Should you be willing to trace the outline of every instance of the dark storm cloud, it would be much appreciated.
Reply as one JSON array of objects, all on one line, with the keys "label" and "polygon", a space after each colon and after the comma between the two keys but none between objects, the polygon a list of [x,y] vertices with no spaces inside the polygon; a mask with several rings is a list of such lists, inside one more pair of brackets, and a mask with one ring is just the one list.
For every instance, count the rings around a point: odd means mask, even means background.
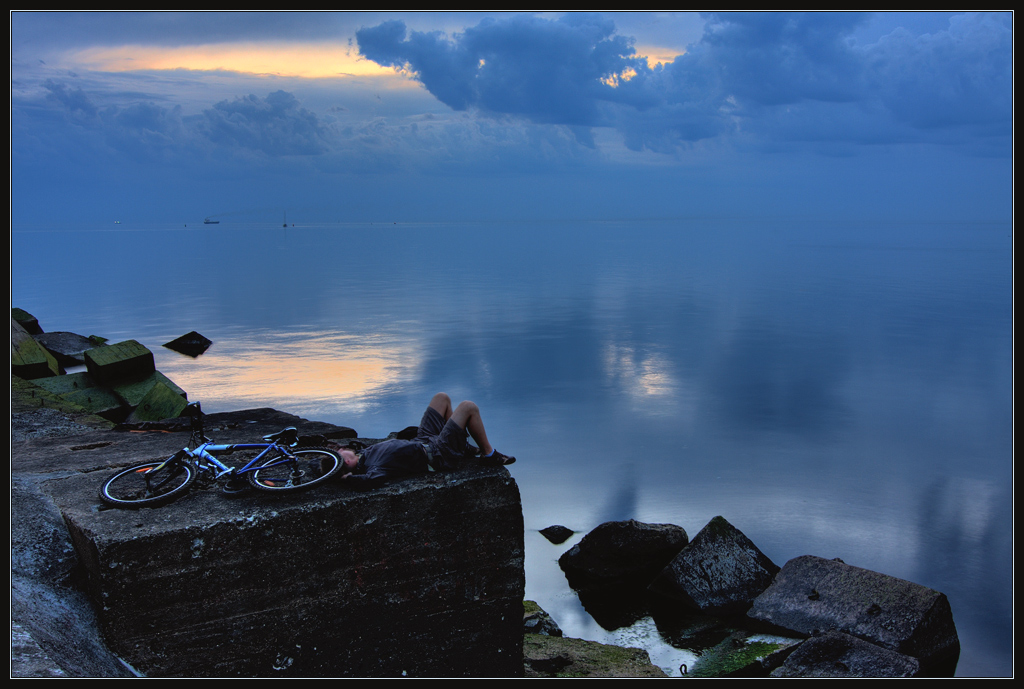
[{"label": "dark storm cloud", "polygon": [[614,89],[603,81],[628,69],[647,69],[644,61],[636,56],[630,39],[614,35],[614,22],[596,15],[571,14],[553,22],[531,16],[521,16],[503,21],[486,20],[450,40],[440,32],[408,32],[403,21],[392,21],[356,32],[361,54],[381,65],[411,69],[432,94],[457,111],[473,108],[492,113],[520,115],[537,122],[589,126],[600,124],[599,102],[617,100]]},{"label": "dark storm cloud", "polygon": [[[859,46],[853,38],[867,15],[839,13],[728,13],[707,15],[703,38],[671,63],[652,67],[636,55],[632,39],[616,35],[612,20],[598,16],[573,14],[554,21],[529,16],[486,21],[453,35],[410,31],[398,20],[357,31],[360,54],[382,65],[408,70],[437,98],[456,110],[476,109],[484,114],[520,116],[535,122],[573,125],[581,142],[587,139],[583,127],[616,126],[629,148],[670,152],[680,145],[739,131],[756,133],[760,141],[817,140],[882,143],[912,140],[949,143],[948,129],[973,125],[980,136],[1008,136],[1012,120],[1012,27],[1008,15],[967,15],[952,17],[946,30],[918,36],[899,28],[872,44]],[[814,122],[800,118],[815,103],[829,107],[813,107]]]}]

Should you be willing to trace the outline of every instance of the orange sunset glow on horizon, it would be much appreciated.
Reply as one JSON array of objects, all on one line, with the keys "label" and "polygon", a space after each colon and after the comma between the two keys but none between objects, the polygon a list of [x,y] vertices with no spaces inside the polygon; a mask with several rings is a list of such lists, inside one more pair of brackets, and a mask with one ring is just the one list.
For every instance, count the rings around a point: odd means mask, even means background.
[{"label": "orange sunset glow on horizon", "polygon": [[90,48],[68,55],[70,61],[91,69],[108,72],[167,70],[225,71],[253,74],[311,78],[338,78],[394,75],[394,71],[359,56],[355,49],[343,44],[333,43],[295,43],[272,42],[268,43],[237,43],[179,46],[172,47],[133,45]]}]

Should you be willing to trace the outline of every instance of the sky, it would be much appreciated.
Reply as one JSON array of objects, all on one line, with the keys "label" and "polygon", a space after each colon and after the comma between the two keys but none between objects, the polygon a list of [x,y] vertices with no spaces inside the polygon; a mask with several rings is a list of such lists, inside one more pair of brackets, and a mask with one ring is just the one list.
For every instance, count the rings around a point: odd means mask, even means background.
[{"label": "sky", "polygon": [[219,13],[75,13],[11,12],[11,225],[62,223],[244,221],[277,220],[285,211],[289,222],[433,222],[712,217],[799,217],[825,220],[1003,222],[1012,220],[1012,13]]}]

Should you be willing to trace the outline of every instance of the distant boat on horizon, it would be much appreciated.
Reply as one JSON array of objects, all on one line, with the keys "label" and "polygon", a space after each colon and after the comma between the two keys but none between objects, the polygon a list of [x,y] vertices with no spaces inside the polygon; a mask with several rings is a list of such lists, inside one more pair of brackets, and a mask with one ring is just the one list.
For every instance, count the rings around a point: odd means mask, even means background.
[{"label": "distant boat on horizon", "polygon": [[208,217],[204,219],[204,224],[219,224],[220,221],[216,220],[212,220]]}]

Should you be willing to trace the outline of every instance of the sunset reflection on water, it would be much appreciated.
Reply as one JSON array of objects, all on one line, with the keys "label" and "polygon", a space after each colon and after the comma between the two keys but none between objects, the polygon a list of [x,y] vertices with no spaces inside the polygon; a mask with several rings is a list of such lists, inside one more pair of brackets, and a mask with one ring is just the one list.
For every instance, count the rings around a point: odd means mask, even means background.
[{"label": "sunset reflection on water", "polygon": [[206,353],[195,359],[162,348],[155,352],[159,369],[189,393],[190,399],[201,400],[205,412],[268,406],[300,413],[306,409],[329,410],[339,414],[364,412],[372,398],[382,390],[393,390],[414,375],[421,365],[422,354],[415,338],[397,343],[393,337],[354,335],[325,330],[304,330],[284,333],[266,332],[248,333],[215,343]]}]

